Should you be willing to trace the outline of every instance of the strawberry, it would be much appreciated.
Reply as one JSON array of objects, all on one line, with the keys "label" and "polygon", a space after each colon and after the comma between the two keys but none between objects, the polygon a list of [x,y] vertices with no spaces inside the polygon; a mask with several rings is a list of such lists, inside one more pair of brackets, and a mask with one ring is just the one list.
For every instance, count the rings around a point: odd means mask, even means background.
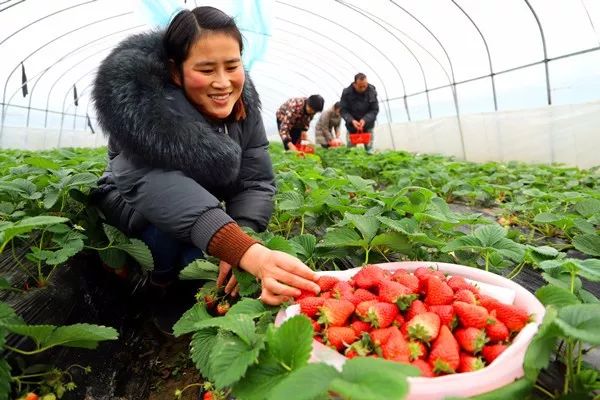
[{"label": "strawberry", "polygon": [[440,317],[436,314],[432,312],[426,312],[415,316],[411,320],[406,323],[407,331],[409,335],[412,339],[416,339],[428,343],[432,340],[436,339],[438,335],[440,327]]},{"label": "strawberry", "polygon": [[399,283],[392,281],[383,281],[379,283],[379,300],[383,302],[392,303],[397,305],[401,310],[405,310],[418,296],[410,291],[411,290]]},{"label": "strawberry", "polygon": [[225,300],[219,303],[216,308],[217,314],[221,316],[225,315],[229,310],[230,308],[230,303]]},{"label": "strawberry", "polygon": [[351,323],[350,326],[355,332],[357,335],[361,335],[363,332],[367,332],[371,331],[372,327],[370,323],[363,321],[358,320]]},{"label": "strawberry", "polygon": [[36,393],[31,392],[27,393],[23,400],[38,400],[39,398],[39,397]]},{"label": "strawberry", "polygon": [[349,300],[354,303],[353,304],[357,305],[362,302],[372,300],[377,300],[378,296],[371,292],[365,289],[360,288],[355,291],[354,292],[352,298]]},{"label": "strawberry", "polygon": [[489,338],[491,342],[500,342],[507,341],[509,337],[509,331],[505,324],[500,321],[496,318],[496,311],[492,310],[490,313],[488,323],[485,328],[486,329],[486,333]]},{"label": "strawberry", "polygon": [[484,307],[489,311],[496,311],[496,318],[505,324],[510,331],[519,332],[531,319],[527,311],[514,305],[504,304],[497,301],[491,301],[487,302],[484,302]]},{"label": "strawberry", "polygon": [[322,328],[320,324],[316,321],[311,319],[311,323],[313,328],[313,330],[315,334],[320,332]]},{"label": "strawberry", "polygon": [[465,302],[471,304],[477,304],[477,300],[474,293],[471,291],[467,289],[460,289],[454,293],[454,300],[456,301],[460,301]]},{"label": "strawberry", "polygon": [[331,326],[343,326],[355,309],[354,305],[349,300],[326,299],[322,306],[319,309],[321,314],[318,322]]},{"label": "strawberry", "polygon": [[370,308],[379,302],[376,300],[368,300],[370,301],[365,301],[358,304],[355,311],[357,316],[363,320],[366,321],[368,320],[368,315]]},{"label": "strawberry", "polygon": [[399,312],[396,305],[387,303],[379,302],[372,306],[369,310],[368,315],[368,319],[372,326],[376,328],[384,328],[390,326],[394,321]]},{"label": "strawberry", "polygon": [[215,398],[212,391],[207,391],[205,392],[204,393],[202,399],[205,400],[215,400]]},{"label": "strawberry", "polygon": [[386,343],[389,337],[393,331],[397,331],[399,329],[396,327],[387,327],[389,328],[377,329],[372,330],[369,334],[370,340],[374,347],[378,347]]},{"label": "strawberry", "polygon": [[308,297],[314,297],[315,295],[316,294],[312,291],[308,291],[300,288],[301,294],[295,298],[296,302],[297,302],[302,299]]},{"label": "strawberry", "polygon": [[415,315],[423,313],[428,311],[427,307],[423,302],[419,300],[414,300],[411,304],[406,311],[405,317],[406,321],[412,319]]},{"label": "strawberry", "polygon": [[433,305],[428,307],[429,311],[436,313],[440,318],[440,324],[448,326],[452,331],[457,324],[457,321],[453,305]]},{"label": "strawberry", "polygon": [[399,283],[405,286],[413,293],[418,294],[419,292],[419,279],[414,275],[408,273],[403,270],[398,270],[392,275],[391,280]]},{"label": "strawberry", "polygon": [[365,265],[353,278],[354,282],[357,287],[367,289],[377,286],[377,284],[385,279],[385,275],[384,271],[380,268],[376,266],[372,265]]},{"label": "strawberry", "polygon": [[487,338],[484,331],[476,328],[470,327],[468,328],[462,328],[455,331],[454,335],[461,348],[466,351],[472,354],[476,354],[481,351],[488,339]]},{"label": "strawberry", "polygon": [[473,285],[469,283],[461,276],[451,276],[447,281],[448,285],[452,288],[454,292],[456,292],[462,289],[465,289],[470,291],[474,293],[475,294],[479,294],[479,290]]},{"label": "strawberry", "polygon": [[348,327],[336,326],[330,326],[325,332],[325,337],[328,344],[334,347],[339,351],[343,350],[347,346],[351,345],[358,337],[352,328]]},{"label": "strawberry", "polygon": [[413,361],[412,360],[411,365],[417,368],[421,371],[421,376],[424,377],[435,377],[435,375],[430,365],[425,361],[421,359],[417,359]]},{"label": "strawberry", "polygon": [[414,276],[415,276],[420,280],[424,277],[430,275],[432,270],[431,268],[424,266],[420,267],[419,267],[413,272]]},{"label": "strawberry", "polygon": [[427,282],[426,296],[424,300],[425,304],[430,305],[442,305],[451,304],[454,299],[454,292],[446,283],[435,277],[430,277]]},{"label": "strawberry", "polygon": [[441,326],[439,335],[433,343],[429,356],[429,361],[432,366],[435,373],[454,373],[459,365],[459,346],[456,340],[450,331],[446,326]]},{"label": "strawberry", "polygon": [[326,299],[320,297],[316,297],[306,297],[298,301],[300,308],[301,312],[311,318],[315,317],[318,313],[319,309],[324,303]]},{"label": "strawberry", "polygon": [[359,335],[360,339],[356,341],[348,348],[346,350],[345,354],[347,358],[352,358],[358,356],[367,356],[372,352],[372,348],[370,338],[368,334]]},{"label": "strawberry", "polygon": [[401,327],[405,324],[405,320],[401,313],[398,313],[393,322],[392,321],[392,325],[396,326],[400,328]]},{"label": "strawberry", "polygon": [[213,308],[217,301],[217,298],[215,294],[213,293],[208,293],[203,296],[204,303],[205,301],[206,308],[210,310],[211,309]]},{"label": "strawberry", "polygon": [[322,292],[330,291],[339,281],[339,279],[331,276],[320,276],[317,281],[317,283],[321,289],[321,293]]},{"label": "strawberry", "polygon": [[357,357],[358,357],[358,353],[354,350],[350,348],[348,348],[345,353],[345,357],[349,359],[351,359]]},{"label": "strawberry", "polygon": [[340,281],[333,287],[331,291],[334,298],[341,299],[345,299],[351,301],[353,300],[353,295],[354,289],[348,282],[344,281]]},{"label": "strawberry", "polygon": [[458,372],[470,372],[482,369],[485,365],[481,358],[473,356],[469,354],[460,352],[460,360],[458,370]]},{"label": "strawberry", "polygon": [[418,341],[411,341],[408,343],[409,353],[409,357],[411,361],[413,361],[419,359],[425,359],[427,356],[427,347],[422,342]]},{"label": "strawberry", "polygon": [[483,307],[458,301],[454,303],[454,309],[457,315],[459,320],[463,327],[472,327],[482,329],[487,325],[489,315],[488,314],[487,310]]},{"label": "strawberry", "polygon": [[398,329],[392,331],[386,342],[381,346],[382,354],[385,359],[400,362],[409,363],[409,350],[408,345],[406,341]]},{"label": "strawberry", "polygon": [[324,299],[328,299],[333,297],[331,291],[327,291],[325,292],[321,292],[319,296],[320,297]]},{"label": "strawberry", "polygon": [[490,345],[484,346],[482,350],[482,354],[484,358],[488,364],[494,361],[507,347],[507,345],[501,344],[493,344],[495,345]]}]

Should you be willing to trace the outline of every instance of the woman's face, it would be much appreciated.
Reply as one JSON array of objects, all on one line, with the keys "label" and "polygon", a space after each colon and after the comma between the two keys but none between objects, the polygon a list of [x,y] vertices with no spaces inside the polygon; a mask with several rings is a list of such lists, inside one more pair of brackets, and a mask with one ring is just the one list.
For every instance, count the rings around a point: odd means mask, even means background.
[{"label": "woman's face", "polygon": [[206,116],[216,119],[224,119],[230,115],[235,104],[241,95],[245,79],[245,75],[242,63],[239,45],[235,39],[225,34],[217,32],[204,33],[190,49],[189,55],[183,64],[183,83],[178,79],[174,79],[184,90],[189,100]]}]

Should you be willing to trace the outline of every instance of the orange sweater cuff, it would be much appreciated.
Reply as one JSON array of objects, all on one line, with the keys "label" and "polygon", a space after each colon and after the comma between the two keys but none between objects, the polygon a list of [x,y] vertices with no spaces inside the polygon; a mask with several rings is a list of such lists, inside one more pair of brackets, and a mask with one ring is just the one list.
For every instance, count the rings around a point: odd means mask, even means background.
[{"label": "orange sweater cuff", "polygon": [[249,247],[258,242],[254,239],[242,231],[236,223],[232,222],[225,225],[214,234],[208,245],[208,254],[228,263],[234,267],[238,266],[243,254],[247,251]]}]

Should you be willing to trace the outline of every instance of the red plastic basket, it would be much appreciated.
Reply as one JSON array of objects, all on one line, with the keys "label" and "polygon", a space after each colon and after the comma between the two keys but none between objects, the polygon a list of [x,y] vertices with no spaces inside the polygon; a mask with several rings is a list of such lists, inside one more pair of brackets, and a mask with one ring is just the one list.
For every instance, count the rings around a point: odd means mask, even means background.
[{"label": "red plastic basket", "polygon": [[298,145],[296,146],[299,152],[307,153],[310,154],[314,154],[315,152],[315,150],[313,146],[307,145]]},{"label": "red plastic basket", "polygon": [[349,135],[350,141],[353,145],[362,144],[369,144],[371,140],[371,133],[367,132],[362,132],[364,133],[350,133]]}]

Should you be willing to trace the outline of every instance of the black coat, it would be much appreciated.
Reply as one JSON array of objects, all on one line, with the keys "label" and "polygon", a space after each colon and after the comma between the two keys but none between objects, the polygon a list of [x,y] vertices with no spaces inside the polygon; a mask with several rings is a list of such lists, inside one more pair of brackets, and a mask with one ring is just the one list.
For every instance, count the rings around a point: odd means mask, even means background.
[{"label": "black coat", "polygon": [[204,250],[213,234],[225,224],[234,220],[240,224],[258,230],[265,229],[273,210],[274,178],[258,95],[248,75],[242,93],[247,115],[244,120],[215,122],[207,119],[188,101],[182,90],[170,83],[166,59],[162,46],[162,31],[133,36],[123,41],[102,63],[98,71],[93,90],[93,96],[100,125],[109,138],[109,163],[105,174],[100,182],[100,206],[109,221],[130,234],[135,234],[150,223],[182,240],[194,243]]},{"label": "black coat", "polygon": [[362,93],[357,93],[352,84],[343,90],[340,101],[341,110],[341,114],[347,125],[347,126],[351,126],[352,120],[356,120],[365,119],[365,126],[372,127],[374,124],[379,110],[379,106],[377,98],[377,94],[375,86],[369,84],[367,90]]}]

